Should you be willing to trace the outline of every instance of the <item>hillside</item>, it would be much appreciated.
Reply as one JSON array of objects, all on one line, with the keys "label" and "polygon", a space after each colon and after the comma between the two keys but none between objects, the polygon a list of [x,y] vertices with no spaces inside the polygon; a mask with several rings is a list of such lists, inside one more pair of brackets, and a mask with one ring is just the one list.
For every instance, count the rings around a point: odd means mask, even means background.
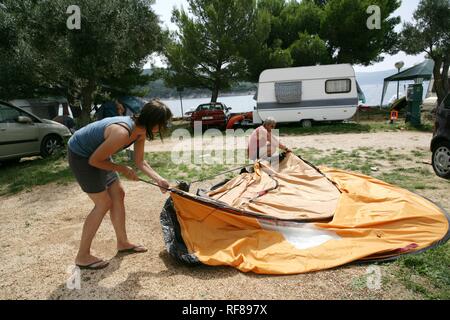
[{"label": "hillside", "polygon": [[[356,73],[357,80],[370,102],[377,103],[381,95],[381,90],[384,78],[396,73],[395,69],[376,72],[362,72]],[[170,88],[165,85],[163,80],[158,80],[150,82],[146,87],[142,88],[148,92],[147,97],[151,98],[170,99],[179,97],[179,92],[177,92],[176,88]],[[257,83],[241,82],[230,89],[222,92],[221,96],[234,95],[251,95],[255,93],[257,88]],[[208,97],[212,94],[209,90],[203,89],[185,88],[182,94],[186,98],[197,98]],[[153,70],[145,69],[143,73],[147,75],[151,75]],[[393,94],[390,91],[389,94]]]}]

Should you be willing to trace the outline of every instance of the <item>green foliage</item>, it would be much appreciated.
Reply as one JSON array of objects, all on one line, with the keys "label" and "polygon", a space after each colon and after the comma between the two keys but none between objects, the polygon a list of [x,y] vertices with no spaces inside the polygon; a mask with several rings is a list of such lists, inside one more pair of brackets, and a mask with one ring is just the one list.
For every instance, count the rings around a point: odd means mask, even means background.
[{"label": "green foliage", "polygon": [[23,28],[25,21],[24,14],[19,15],[18,11],[23,9],[26,3],[16,3],[12,1],[3,1],[3,5],[0,9],[0,99],[9,99],[18,96],[30,94],[34,95],[35,92],[39,92],[40,88],[46,85],[46,81],[37,70],[42,69],[43,61],[39,60],[34,50],[26,38],[26,34]]},{"label": "green foliage", "polygon": [[313,2],[307,0],[299,3],[295,1],[288,2],[288,3],[281,13],[280,16],[282,23],[282,30],[280,30],[279,37],[283,42],[284,47],[289,47],[294,42],[298,40],[299,33],[302,33],[316,35],[320,33],[321,21],[324,17],[324,11]]},{"label": "green foliage", "polygon": [[447,80],[450,63],[450,2],[447,0],[422,0],[414,14],[414,23],[405,23],[401,33],[400,48],[408,54],[414,55],[425,52],[434,60],[435,64],[433,73],[438,101],[440,103],[450,91],[449,84]]},{"label": "green foliage", "polygon": [[[3,0],[5,7],[0,9],[0,35],[2,39],[0,55],[0,98],[6,99],[47,95],[65,95],[72,104],[82,101],[84,118],[89,116],[92,102],[125,94],[146,95],[145,84],[161,75],[170,87],[200,88],[212,91],[212,101],[216,101],[219,91],[228,90],[239,81],[257,81],[261,72],[268,68],[337,63],[369,64],[381,60],[380,54],[395,52],[395,25],[399,23],[399,18],[390,16],[399,6],[399,0],[311,0],[296,1],[276,0],[188,0],[188,10],[174,10],[173,19],[179,30],[172,34],[161,31],[158,18],[151,8],[153,0],[77,0],[82,12],[81,30],[68,30],[66,8],[73,3],[69,0]],[[168,70],[150,77],[140,73],[148,55],[162,50],[167,58]],[[379,5],[381,10],[381,30],[369,30],[366,25],[369,15],[366,11],[370,5]],[[448,26],[445,22],[443,27],[435,23],[428,29],[440,28],[448,43]],[[429,16],[428,7],[424,6],[416,16]],[[426,0],[438,4],[447,0]],[[443,12],[437,19],[449,19]]]},{"label": "green foliage", "polygon": [[164,41],[164,35],[161,31],[158,18],[151,8],[154,0],[80,0],[76,2],[81,11],[81,30],[68,30],[66,23],[69,16],[66,12],[68,7],[74,4],[71,0],[25,0],[21,1],[4,0],[5,8],[0,14],[6,15],[8,22],[0,22],[0,32],[8,34],[9,44],[5,54],[9,59],[0,59],[0,70],[8,72],[0,72],[0,96],[6,98],[29,97],[39,95],[57,94],[67,96],[70,102],[77,100],[82,101],[84,117],[89,117],[93,100],[96,95],[104,95],[128,92],[136,85],[145,83],[149,79],[141,76],[141,69],[148,56],[161,48]]},{"label": "green foliage", "polygon": [[[403,256],[398,262],[400,269],[396,272],[401,281],[405,284],[406,287],[421,294],[426,298],[431,299],[441,299],[448,300],[450,297],[450,278],[448,270],[450,263],[450,254],[449,245],[448,243],[442,246],[425,252],[420,254]],[[418,282],[418,277],[425,279],[427,281]]]},{"label": "green foliage", "polygon": [[[323,39],[326,39],[330,53],[336,63],[347,63],[368,65],[374,62],[382,61],[381,53],[396,53],[395,46],[397,35],[394,31],[395,26],[400,22],[400,17],[390,17],[395,10],[400,7],[400,1],[396,0],[329,0],[324,7],[324,18],[321,25],[321,30],[320,34]],[[376,5],[380,7],[381,17],[381,29],[370,30],[367,26],[367,20],[369,16],[366,11],[370,5]]]},{"label": "green foliage", "polygon": [[[268,68],[306,66],[310,65],[336,63],[347,63],[368,65],[382,60],[381,53],[394,53],[398,50],[395,45],[397,38],[393,28],[400,22],[400,17],[391,17],[392,13],[401,5],[399,0],[321,0],[286,1],[282,0],[259,0],[258,5],[258,10],[268,16],[268,21],[270,28],[266,43],[262,50],[253,54],[258,56],[253,62],[250,72],[253,80],[257,80],[261,71]],[[379,5],[381,12],[381,29],[369,30],[366,23],[369,16],[366,9],[372,5]]]},{"label": "green foliage", "polygon": [[[3,163],[0,167],[1,176],[0,183],[0,196],[15,194],[24,190],[30,190],[34,187],[51,183],[66,184],[75,181],[72,173],[68,165],[67,159],[65,157],[61,152],[51,157],[45,159],[25,160],[19,163]],[[16,174],[20,171],[21,174]]]},{"label": "green foliage", "polygon": [[310,35],[307,33],[300,33],[297,40],[290,46],[289,50],[295,66],[309,66],[317,64],[327,64],[331,63],[331,59],[330,59],[326,44],[318,35]]},{"label": "green foliage", "polygon": [[165,76],[168,85],[174,87],[196,87],[207,88],[212,91],[212,101],[216,101],[220,90],[227,89],[236,82],[247,78],[246,60],[242,57],[247,54],[258,50],[263,38],[264,29],[257,15],[255,0],[188,0],[189,11],[175,9],[173,13],[173,20],[180,30],[173,34],[170,41],[166,46],[165,50],[168,66],[168,70]]},{"label": "green foliage", "polygon": [[427,50],[430,55],[434,54],[439,55],[448,54],[450,42],[450,3],[446,0],[422,0],[414,14],[414,23],[405,23],[402,35],[401,47],[407,54],[418,54]]}]

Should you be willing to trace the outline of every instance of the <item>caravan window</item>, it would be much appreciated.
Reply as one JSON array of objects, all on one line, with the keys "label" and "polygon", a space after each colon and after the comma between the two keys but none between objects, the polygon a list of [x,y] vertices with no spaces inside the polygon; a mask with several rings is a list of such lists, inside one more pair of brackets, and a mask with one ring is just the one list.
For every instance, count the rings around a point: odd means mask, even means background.
[{"label": "caravan window", "polygon": [[325,88],[326,93],[329,94],[343,93],[347,93],[351,91],[351,80],[349,79],[338,79],[336,80],[330,80],[326,81]]},{"label": "caravan window", "polygon": [[302,82],[277,82],[279,83],[275,83],[275,92],[276,98],[278,103],[294,103],[301,102],[302,94]]}]

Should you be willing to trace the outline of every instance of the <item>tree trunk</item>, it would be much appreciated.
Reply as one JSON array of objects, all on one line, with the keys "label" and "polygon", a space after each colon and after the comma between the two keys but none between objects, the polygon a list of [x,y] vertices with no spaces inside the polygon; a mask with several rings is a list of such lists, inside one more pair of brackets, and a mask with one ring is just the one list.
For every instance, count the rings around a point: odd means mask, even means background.
[{"label": "tree trunk", "polygon": [[213,89],[212,93],[211,102],[215,103],[216,102],[217,102],[218,97],[219,93],[219,89],[216,85]]},{"label": "tree trunk", "polygon": [[91,80],[90,79],[86,87],[82,89],[82,108],[81,115],[79,121],[80,127],[82,127],[90,123],[91,121],[91,114],[92,108],[93,96],[95,89],[95,82]]},{"label": "tree trunk", "polygon": [[212,92],[211,102],[216,103],[219,95],[219,93],[221,86],[221,67],[222,63],[220,62],[219,62],[216,67],[215,76]]},{"label": "tree trunk", "polygon": [[[433,71],[434,83],[437,97],[438,105],[442,102],[445,97],[445,92],[443,80],[441,72],[441,68],[443,61],[444,60],[440,57],[436,57],[438,58],[434,58],[434,62],[435,62]],[[447,79],[444,80],[448,81]]]},{"label": "tree trunk", "polygon": [[444,58],[442,77],[443,81],[444,99],[450,92],[449,71],[450,65],[450,56],[448,56]]}]

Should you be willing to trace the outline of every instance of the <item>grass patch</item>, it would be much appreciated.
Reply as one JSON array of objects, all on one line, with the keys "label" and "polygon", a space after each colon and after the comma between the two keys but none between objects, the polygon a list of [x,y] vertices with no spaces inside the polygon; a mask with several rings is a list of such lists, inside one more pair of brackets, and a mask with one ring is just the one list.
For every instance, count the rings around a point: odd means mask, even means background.
[{"label": "grass patch", "polygon": [[450,275],[449,271],[450,261],[450,245],[448,243],[437,248],[429,250],[420,254],[409,255],[401,257],[396,263],[398,268],[394,273],[406,287],[416,293],[418,293],[428,299],[439,299],[446,300],[450,299]]},{"label": "grass patch", "polygon": [[[75,180],[64,154],[45,159],[37,158],[30,160],[26,160],[19,163],[5,164],[0,167],[0,196],[11,195],[27,190],[31,191],[33,187],[54,183],[65,185],[75,181]],[[191,159],[185,163],[176,164],[172,162],[171,156],[171,152],[155,152],[145,154],[145,158],[150,164],[160,175],[173,182],[179,180],[188,182],[207,178],[227,170],[246,165],[248,163],[241,163],[229,165],[218,163],[213,163],[209,164],[208,161],[213,161],[214,153],[210,158],[208,155],[198,159],[202,160],[200,164],[195,164],[194,154],[191,155]],[[134,167],[134,162],[130,161],[129,156],[125,150],[113,156],[114,163],[130,166]],[[235,158],[241,150],[236,150],[234,154]],[[141,178],[147,177],[139,172]]]},{"label": "grass patch", "polygon": [[75,180],[68,165],[67,160],[63,154],[44,159],[39,158],[34,160],[26,160],[19,163],[3,164],[0,168],[0,196],[6,195],[15,194],[24,190],[31,190],[33,187],[43,185],[54,182],[64,185]]},{"label": "grass patch", "polygon": [[298,124],[295,123],[291,124],[279,124],[277,128],[280,130],[280,136],[301,135],[307,135],[329,133],[339,134],[350,133],[362,133],[385,132],[412,131],[429,132],[433,132],[433,127],[431,124],[427,124],[417,127],[407,124],[397,122],[397,123],[392,124],[382,121],[375,122],[344,123],[316,123],[310,128],[303,128]]},{"label": "grass patch", "polygon": [[[415,161],[427,155],[421,151],[408,152],[410,160],[403,154],[398,153],[393,149],[382,149],[360,148],[348,151],[333,148],[325,152],[314,148],[295,149],[295,153],[316,165],[323,165],[365,174],[412,191],[437,189],[442,190],[448,190],[449,182],[435,177],[430,167],[419,166]],[[450,244],[442,246],[420,254],[404,256],[386,267],[386,271],[402,283],[405,287],[424,298],[431,299],[450,299],[450,275],[448,271],[450,264]],[[16,193],[25,190],[31,190],[34,186],[43,185],[54,182],[61,184],[72,183],[74,179],[64,154],[56,157],[26,161],[16,164],[0,166],[0,196]],[[172,163],[170,151],[169,152],[146,153],[145,158],[156,171],[170,181],[180,180],[189,182],[209,177],[240,165],[240,164],[227,165],[221,164],[192,164],[194,155],[188,161],[177,164]],[[364,289],[368,277],[364,275],[353,280],[352,287],[357,290]],[[114,162],[128,165],[132,164],[126,152],[122,152],[114,156]],[[393,167],[383,168],[379,161],[384,159],[391,162]],[[236,176],[237,172],[222,176],[229,178]],[[25,221],[25,228],[31,227],[31,222]],[[380,167],[379,171],[373,170],[374,167]]]},{"label": "grass patch", "polygon": [[368,156],[369,148],[361,148],[350,151],[347,151],[338,149],[334,149],[329,152],[325,153],[317,149],[311,148],[306,148],[304,149],[296,149],[294,153],[301,155],[302,158],[319,166],[321,165],[334,168],[358,172],[368,175],[372,173],[372,168],[376,167],[377,163],[375,162],[376,158]]},{"label": "grass patch", "polygon": [[[427,123],[417,127],[402,122],[398,122],[391,124],[386,121],[363,121],[359,122],[322,122],[314,123],[311,128],[304,128],[298,123],[277,124],[277,128],[280,132],[280,136],[289,136],[321,134],[331,133],[332,134],[357,133],[391,132],[406,131],[410,131],[433,132],[433,125]],[[190,132],[192,137],[193,132],[188,121],[174,121],[170,129],[164,134],[164,138],[169,138],[172,132],[178,129],[185,129]],[[250,128],[243,128],[245,131]]]},{"label": "grass patch", "polygon": [[412,150],[411,152],[413,156],[417,158],[421,158],[426,157],[427,153],[424,152],[419,150]]},{"label": "grass patch", "polygon": [[433,174],[424,169],[417,170],[413,168],[399,168],[394,170],[390,170],[389,172],[382,173],[376,176],[379,179],[391,184],[399,186],[406,189],[413,190],[434,190],[439,189],[434,185],[435,181]]},{"label": "grass patch", "polygon": [[[190,159],[182,163],[173,163],[171,156],[171,152],[151,152],[145,154],[145,159],[151,166],[157,172],[166,179],[173,182],[178,181],[183,181],[190,182],[198,180],[202,180],[225,171],[246,165],[248,163],[240,163],[231,165],[214,162],[214,153],[210,156],[206,153],[202,155],[197,155],[197,159],[194,154],[191,154]],[[123,152],[114,156],[114,161],[117,163],[130,166],[130,162],[125,152]],[[146,176],[139,171],[140,178],[146,178]],[[239,151],[237,149],[234,154],[236,158]],[[237,171],[227,176],[235,176]]]}]

